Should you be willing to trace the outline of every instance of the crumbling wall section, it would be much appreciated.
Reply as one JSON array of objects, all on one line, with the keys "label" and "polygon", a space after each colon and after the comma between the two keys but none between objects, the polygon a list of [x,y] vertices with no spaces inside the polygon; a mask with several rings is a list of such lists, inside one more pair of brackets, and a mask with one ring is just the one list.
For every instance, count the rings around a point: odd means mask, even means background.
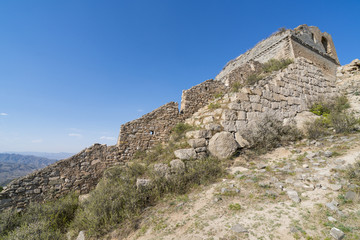
[{"label": "crumbling wall section", "polygon": [[8,184],[4,190],[0,194],[0,211],[9,207],[16,207],[22,209],[31,202],[39,202],[61,197],[71,192],[76,192],[84,194],[95,188],[105,169],[115,164],[122,164],[119,160],[119,152],[117,146],[109,146],[98,144],[94,145],[67,159],[61,160],[44,168],[21,178],[15,180]]},{"label": "crumbling wall section", "polygon": [[273,58],[280,59],[284,58],[289,58],[293,59],[294,57],[292,54],[290,43],[291,30],[287,30],[278,34],[274,34],[268,38],[258,43],[255,47],[231,61],[227,63],[227,64],[222,70],[216,77],[215,80],[220,81],[225,81],[227,75],[235,69],[240,67],[252,60],[257,61],[261,63],[267,62],[269,60]]},{"label": "crumbling wall section", "polygon": [[190,116],[202,107],[206,106],[209,102],[211,100],[215,98],[217,94],[225,93],[229,90],[224,84],[224,83],[210,79],[191,88],[182,92],[181,108],[180,110],[183,119]]},{"label": "crumbling wall section", "polygon": [[170,102],[141,117],[141,118],[126,123],[121,126],[120,132],[117,144],[121,152],[121,160],[128,160],[138,151],[143,151],[148,149],[157,143],[166,142],[170,135],[171,130],[181,119],[179,112],[178,103],[174,102]]}]

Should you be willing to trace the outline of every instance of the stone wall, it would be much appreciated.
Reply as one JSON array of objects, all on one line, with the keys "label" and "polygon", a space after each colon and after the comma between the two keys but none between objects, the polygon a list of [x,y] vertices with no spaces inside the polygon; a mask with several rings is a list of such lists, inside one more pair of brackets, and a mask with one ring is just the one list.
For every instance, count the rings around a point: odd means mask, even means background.
[{"label": "stone wall", "polygon": [[231,61],[226,65],[220,73],[216,76],[215,80],[221,81],[226,84],[227,78],[234,70],[243,66],[250,61],[256,61],[263,63],[273,58],[276,59],[285,59],[287,58],[294,59],[298,57],[304,57],[314,62],[319,67],[323,69],[325,73],[331,76],[335,76],[339,62],[331,35],[325,32],[323,34],[318,28],[313,26],[309,27],[306,25],[301,25],[293,30],[286,30],[272,35],[268,38],[258,43],[255,47]]},{"label": "stone wall", "polygon": [[27,204],[33,201],[42,201],[60,197],[72,191],[82,194],[87,193],[95,187],[106,168],[112,165],[121,163],[119,160],[119,152],[116,146],[107,147],[106,145],[94,144],[94,145],[67,159],[61,160],[40,170],[34,172],[24,177],[14,180],[6,186],[5,190],[0,193],[0,210],[11,206],[20,209],[24,208]]},{"label": "stone wall", "polygon": [[143,151],[148,149],[157,143],[161,142],[165,142],[169,137],[171,129],[179,122],[181,121],[178,104],[175,102],[170,102],[141,117],[141,118],[126,123],[121,126],[120,132],[117,144],[121,152],[121,159],[126,160],[130,159],[136,151]]},{"label": "stone wall", "polygon": [[[286,120],[293,118],[299,113],[307,109],[307,103],[313,99],[323,96],[328,97],[336,94],[334,67],[336,63],[324,53],[320,52],[299,40],[292,33],[290,29],[273,35],[268,39],[261,42],[253,49],[228,64],[215,80],[208,80],[187,90],[183,91],[180,113],[178,103],[170,102],[135,120],[122,125],[116,147],[96,144],[67,159],[58,162],[43,169],[11,182],[0,194],[0,210],[9,207],[24,208],[30,201],[40,201],[57,198],[71,191],[76,191],[82,194],[88,192],[95,187],[106,168],[116,164],[123,164],[127,161],[138,151],[144,151],[157,144],[168,140],[172,129],[177,123],[185,121],[188,123],[203,126],[209,131],[215,131],[224,130],[231,133],[241,133],[262,117],[266,115],[274,115],[281,119]],[[259,67],[257,63],[250,60],[258,60],[263,62],[275,57],[280,58],[294,58],[295,62],[282,71],[274,73],[252,86],[242,88],[239,92],[232,93],[229,86],[234,81],[244,79]],[[214,100],[221,106],[217,109],[210,109],[206,106]],[[194,150],[196,155],[203,156],[206,152],[202,146]],[[201,137],[205,139],[190,142],[196,146],[199,141],[208,143],[208,137]],[[226,93],[222,98],[214,99],[216,93]]]},{"label": "stone wall", "polygon": [[190,117],[194,113],[202,107],[208,104],[210,100],[214,99],[216,94],[224,93],[228,91],[227,87],[221,82],[210,79],[191,88],[182,92],[181,107],[180,111],[184,118]]},{"label": "stone wall", "polygon": [[226,79],[226,76],[235,69],[240,67],[250,61],[257,61],[263,63],[267,61],[272,58],[280,59],[283,58],[295,58],[290,54],[292,53],[290,47],[289,41],[289,37],[291,34],[290,29],[281,33],[275,34],[257,44],[251,49],[246,52],[235,59],[228,62],[226,66],[222,70],[216,77],[215,80],[224,82],[224,79]]},{"label": "stone wall", "polygon": [[250,127],[260,119],[266,115],[274,116],[285,121],[292,119],[298,114],[308,109],[308,103],[320,97],[330,97],[337,94],[335,80],[324,75],[321,69],[308,60],[303,58],[298,58],[284,70],[275,73],[258,82],[252,86],[242,88],[239,92],[226,94],[220,102],[221,108],[212,110],[205,108],[201,109],[190,118],[186,120],[188,124],[195,124],[210,130],[212,124],[220,124],[224,131],[235,133],[236,132],[242,132]]}]

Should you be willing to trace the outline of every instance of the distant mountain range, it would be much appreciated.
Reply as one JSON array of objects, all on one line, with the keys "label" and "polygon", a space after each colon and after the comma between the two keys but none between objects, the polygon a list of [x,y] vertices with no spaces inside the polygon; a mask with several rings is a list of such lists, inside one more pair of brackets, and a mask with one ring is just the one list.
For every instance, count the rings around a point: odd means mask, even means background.
[{"label": "distant mountain range", "polygon": [[62,152],[57,153],[39,152],[3,152],[5,153],[16,154],[25,155],[29,155],[33,156],[42,157],[50,159],[60,160],[62,159],[69,158],[69,157],[74,155],[76,153],[72,153]]},{"label": "distant mountain range", "polygon": [[[4,186],[12,180],[30,173],[34,171],[45,167],[57,161],[56,159],[51,159],[43,157],[29,155],[25,155],[5,153],[0,153],[0,186]],[[65,152],[60,154],[48,154],[47,156],[54,158],[60,156],[68,156]]]}]

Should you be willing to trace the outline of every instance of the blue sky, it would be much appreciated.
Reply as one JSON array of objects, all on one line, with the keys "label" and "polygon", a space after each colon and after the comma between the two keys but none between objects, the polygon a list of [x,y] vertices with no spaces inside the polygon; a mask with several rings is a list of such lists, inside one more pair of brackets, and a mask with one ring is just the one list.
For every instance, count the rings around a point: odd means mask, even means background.
[{"label": "blue sky", "polygon": [[216,75],[228,61],[243,53],[281,27],[293,28],[301,24],[314,25],[331,34],[341,63],[346,64],[360,56],[360,37],[359,20],[360,4],[359,0],[339,1],[282,1],[180,0],[176,1],[168,0],[104,0],[100,1],[86,0],[31,0],[1,0],[0,8],[0,152],[11,151],[77,152],[96,142],[115,145],[121,124],[137,118],[170,101],[180,101],[182,91]]}]

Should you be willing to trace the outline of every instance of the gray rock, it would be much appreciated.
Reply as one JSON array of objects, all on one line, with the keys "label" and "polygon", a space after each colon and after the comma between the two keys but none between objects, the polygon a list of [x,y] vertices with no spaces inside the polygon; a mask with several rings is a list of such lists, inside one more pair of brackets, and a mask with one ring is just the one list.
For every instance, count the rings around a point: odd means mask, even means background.
[{"label": "gray rock", "polygon": [[197,157],[196,156],[196,153],[194,149],[192,148],[188,148],[190,149],[181,149],[174,151],[175,156],[180,159],[183,160],[187,160],[193,158]]},{"label": "gray rock", "polygon": [[196,148],[195,151],[196,153],[205,152],[207,151],[207,148],[205,147],[198,147],[200,148]]},{"label": "gray rock", "polygon": [[205,125],[205,129],[207,130],[214,131],[221,131],[221,125],[217,124],[213,124],[215,123],[211,124]]},{"label": "gray rock", "polygon": [[204,138],[200,138],[198,139],[190,139],[188,140],[188,144],[193,148],[205,147],[206,145],[206,139]]},{"label": "gray rock", "polygon": [[151,184],[151,180],[149,179],[137,179],[136,184],[137,189],[141,190],[145,190],[150,188]]},{"label": "gray rock", "polygon": [[190,131],[186,133],[186,137],[189,138],[211,138],[212,134],[211,135],[211,131],[207,130],[197,130],[193,131]]},{"label": "gray rock", "polygon": [[185,166],[184,162],[179,159],[175,159],[170,162],[171,172],[177,174],[181,174],[185,172]]},{"label": "gray rock", "polygon": [[287,193],[288,197],[293,201],[296,203],[300,203],[301,201],[301,199],[299,197],[297,192],[293,190],[288,190]]},{"label": "gray rock", "polygon": [[221,133],[217,133],[210,139],[208,148],[211,154],[221,159],[224,159],[229,157],[233,155],[237,150],[239,146],[237,142],[235,140],[232,134],[228,132],[219,132]]},{"label": "gray rock", "polygon": [[327,203],[325,204],[327,208],[328,208],[332,211],[338,211],[338,208],[332,203]]},{"label": "gray rock", "polygon": [[161,177],[165,177],[169,175],[170,173],[170,169],[168,165],[163,163],[158,163],[154,165],[154,171],[157,176]]},{"label": "gray rock", "polygon": [[333,227],[330,232],[330,234],[334,239],[339,240],[343,239],[345,236],[344,232],[341,231],[341,230],[334,227]]},{"label": "gray rock", "polygon": [[339,191],[342,187],[342,185],[338,184],[331,184],[329,187],[334,191]]},{"label": "gray rock", "polygon": [[237,143],[238,143],[241,148],[248,147],[250,146],[249,142],[245,139],[243,138],[239,132],[236,132],[235,135],[235,139]]},{"label": "gray rock", "polygon": [[76,239],[77,240],[85,240],[85,236],[84,231],[80,231]]},{"label": "gray rock", "polygon": [[240,233],[245,233],[249,231],[244,227],[244,226],[240,224],[237,224],[233,226],[232,225],[231,229],[233,232]]},{"label": "gray rock", "polygon": [[347,193],[346,191],[345,198],[347,201],[355,201],[356,197],[357,197],[356,193],[352,191],[348,191]]},{"label": "gray rock", "polygon": [[328,217],[328,221],[332,222],[336,222],[338,221],[334,218],[330,216]]},{"label": "gray rock", "polygon": [[329,158],[330,157],[334,154],[333,153],[332,151],[325,151],[324,154],[324,156]]}]

